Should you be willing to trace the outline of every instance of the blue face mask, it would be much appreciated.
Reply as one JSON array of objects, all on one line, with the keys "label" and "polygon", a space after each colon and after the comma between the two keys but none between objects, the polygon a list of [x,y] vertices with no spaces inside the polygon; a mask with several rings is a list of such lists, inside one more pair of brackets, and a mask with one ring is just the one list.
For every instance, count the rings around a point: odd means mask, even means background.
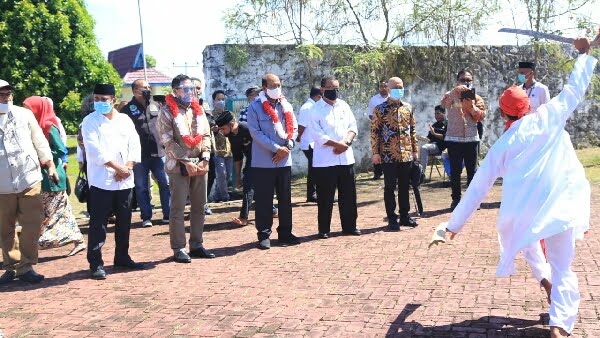
[{"label": "blue face mask", "polygon": [[517,82],[518,84],[522,84],[526,82],[526,76],[523,74],[518,74],[517,77]]},{"label": "blue face mask", "polygon": [[188,104],[192,101],[193,97],[190,95],[186,95],[184,96],[179,98],[182,102]]},{"label": "blue face mask", "polygon": [[394,99],[398,100],[404,97],[404,89],[402,88],[397,88],[395,89],[391,89],[390,92],[390,97]]},{"label": "blue face mask", "polygon": [[94,107],[95,111],[105,115],[111,112],[113,108],[113,107],[111,102],[101,101],[97,101],[99,102],[94,102]]},{"label": "blue face mask", "polygon": [[224,110],[225,108],[225,102],[224,100],[220,100],[216,102],[216,104],[215,108],[220,110]]}]

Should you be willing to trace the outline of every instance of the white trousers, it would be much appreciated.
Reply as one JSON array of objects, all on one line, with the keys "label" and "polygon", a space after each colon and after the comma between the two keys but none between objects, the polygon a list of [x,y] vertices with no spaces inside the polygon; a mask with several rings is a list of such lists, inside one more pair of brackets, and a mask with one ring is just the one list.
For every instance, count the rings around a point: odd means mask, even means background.
[{"label": "white trousers", "polygon": [[536,242],[527,247],[522,250],[524,257],[531,269],[535,279],[540,283],[544,278],[551,282],[551,268],[544,255],[540,242]]},{"label": "white trousers", "polygon": [[563,328],[568,334],[572,333],[577,316],[580,299],[577,275],[570,269],[575,255],[575,238],[572,228],[566,231],[545,239],[547,259],[551,269],[551,281],[552,285],[551,296],[551,303],[549,312],[550,318],[549,325]]}]

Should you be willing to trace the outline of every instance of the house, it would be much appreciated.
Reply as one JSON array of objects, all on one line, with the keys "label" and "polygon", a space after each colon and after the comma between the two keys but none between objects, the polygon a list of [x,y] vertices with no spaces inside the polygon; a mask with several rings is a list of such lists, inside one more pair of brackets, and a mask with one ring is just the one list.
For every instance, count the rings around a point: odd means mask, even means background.
[{"label": "house", "polygon": [[[140,43],[109,52],[108,56],[108,60],[120,75],[123,81],[123,85],[120,91],[120,95],[119,99],[122,101],[128,101],[132,98],[133,94],[131,89],[131,85],[135,80],[144,78],[142,44]],[[152,95],[163,95],[171,90],[171,82],[172,78],[162,73],[155,68],[147,68],[146,71],[148,81],[152,89]]]}]

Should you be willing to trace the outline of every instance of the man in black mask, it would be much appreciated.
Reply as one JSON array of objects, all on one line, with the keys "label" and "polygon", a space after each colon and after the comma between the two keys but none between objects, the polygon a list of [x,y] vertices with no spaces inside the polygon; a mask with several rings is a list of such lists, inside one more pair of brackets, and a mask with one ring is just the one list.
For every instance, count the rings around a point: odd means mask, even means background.
[{"label": "man in black mask", "polygon": [[133,98],[129,103],[122,108],[120,112],[128,115],[133,121],[141,142],[141,162],[134,165],[134,172],[135,190],[137,202],[139,206],[144,227],[152,227],[152,207],[150,203],[149,174],[151,171],[157,182],[159,189],[161,206],[163,215],[162,224],[168,224],[170,215],[170,201],[171,197],[169,189],[168,179],[164,169],[164,163],[162,159],[165,155],[162,145],[158,142],[159,138],[157,132],[156,123],[160,108],[156,102],[150,100],[151,96],[150,86],[144,79],[137,79],[132,84]]}]

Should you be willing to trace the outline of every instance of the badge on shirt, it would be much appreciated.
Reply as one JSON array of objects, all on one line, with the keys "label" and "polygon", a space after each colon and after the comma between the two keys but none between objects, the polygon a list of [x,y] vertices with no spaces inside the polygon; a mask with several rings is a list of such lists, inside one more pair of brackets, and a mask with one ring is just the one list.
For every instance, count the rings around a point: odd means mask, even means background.
[{"label": "badge on shirt", "polygon": [[137,116],[141,114],[141,111],[139,111],[136,105],[133,104],[129,106],[130,111],[133,116]]}]

